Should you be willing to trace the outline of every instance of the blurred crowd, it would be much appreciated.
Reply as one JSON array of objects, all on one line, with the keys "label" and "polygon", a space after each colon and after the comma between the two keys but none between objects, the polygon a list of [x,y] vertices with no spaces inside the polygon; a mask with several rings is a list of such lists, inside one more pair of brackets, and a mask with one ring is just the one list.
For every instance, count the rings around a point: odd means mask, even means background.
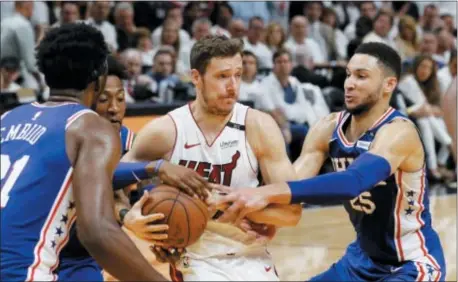
[{"label": "blurred crowd", "polygon": [[[216,34],[244,40],[243,73],[239,100],[271,114],[282,130],[292,161],[299,155],[307,130],[323,116],[344,109],[343,94],[346,63],[360,43],[375,41],[387,44],[398,50],[403,62],[403,76],[392,98],[392,105],[413,119],[419,127],[427,154],[427,162],[432,180],[451,182],[457,178],[450,154],[451,138],[445,127],[440,106],[442,96],[457,73],[456,48],[456,18],[457,2],[415,1],[317,1],[301,2],[279,1],[273,2],[263,1],[249,2],[227,1],[169,1],[157,2],[135,1],[57,1],[7,2],[1,1],[1,36],[0,87],[2,93],[17,93],[22,102],[47,99],[49,92],[44,79],[37,68],[33,50],[49,29],[61,24],[83,21],[95,26],[102,32],[113,54],[126,68],[125,97],[127,103],[164,103],[185,102],[195,98],[195,93],[190,80],[190,53],[194,42],[207,35]],[[27,95],[31,90],[38,95]]]}]

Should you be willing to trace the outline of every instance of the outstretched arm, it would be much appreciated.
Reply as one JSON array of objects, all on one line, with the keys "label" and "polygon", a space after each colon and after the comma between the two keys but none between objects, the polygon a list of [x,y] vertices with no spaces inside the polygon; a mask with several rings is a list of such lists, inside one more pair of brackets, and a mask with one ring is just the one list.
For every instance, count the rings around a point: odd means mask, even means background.
[{"label": "outstretched arm", "polygon": [[[248,141],[254,152],[257,158],[263,180],[267,184],[297,179],[296,174],[287,155],[285,147],[285,142],[278,126],[275,122],[272,117],[259,111],[250,109],[247,114],[246,132]],[[295,226],[300,219],[302,211],[301,205],[284,205],[272,204],[262,211],[258,211],[248,215],[247,218],[256,223],[269,224],[279,227],[284,226]],[[228,212],[222,215],[218,220],[222,222],[232,222],[231,211],[230,206]]]},{"label": "outstretched arm", "polygon": [[68,129],[66,135],[67,152],[74,168],[73,181],[74,196],[77,210],[77,224],[78,236],[82,243],[101,266],[118,278],[122,280],[155,281],[163,281],[165,278],[152,268],[132,242],[119,226],[113,214],[113,192],[111,182],[114,170],[120,158],[120,144],[119,137],[108,122],[95,115],[87,114],[75,121]]},{"label": "outstretched arm", "polygon": [[279,203],[316,202],[314,203],[326,202],[330,200],[346,200],[354,198],[363,192],[371,189],[377,184],[383,181],[400,168],[406,171],[415,171],[420,169],[423,165],[424,154],[422,149],[422,145],[417,131],[411,122],[403,120],[398,120],[384,126],[377,134],[375,139],[372,144],[372,148],[367,152],[361,155],[348,167],[346,171],[331,173],[305,180],[293,181],[278,185],[265,190],[265,194],[272,193],[267,196],[268,202]]}]

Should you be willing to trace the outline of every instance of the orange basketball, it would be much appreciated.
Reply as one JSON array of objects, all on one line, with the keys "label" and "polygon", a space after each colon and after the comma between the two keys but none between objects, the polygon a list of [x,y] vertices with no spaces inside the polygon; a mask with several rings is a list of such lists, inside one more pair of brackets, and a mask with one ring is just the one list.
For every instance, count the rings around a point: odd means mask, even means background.
[{"label": "orange basketball", "polygon": [[142,208],[143,215],[158,213],[164,214],[165,218],[157,222],[159,224],[169,224],[168,235],[168,239],[165,241],[168,246],[178,248],[183,248],[193,244],[200,238],[206,228],[209,217],[207,206],[204,202],[199,199],[191,197],[175,188],[170,186],[161,184],[153,189],[150,193],[150,197]]}]

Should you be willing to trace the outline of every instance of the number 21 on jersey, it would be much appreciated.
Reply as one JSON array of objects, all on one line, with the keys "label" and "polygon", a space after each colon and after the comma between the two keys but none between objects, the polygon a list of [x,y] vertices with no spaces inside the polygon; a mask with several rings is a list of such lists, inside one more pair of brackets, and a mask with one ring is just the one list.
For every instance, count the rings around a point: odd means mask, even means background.
[{"label": "number 21 on jersey", "polygon": [[2,185],[1,190],[1,208],[3,208],[7,205],[9,198],[9,194],[13,187],[26,165],[28,161],[30,156],[26,155],[19,159],[15,163],[11,163],[10,157],[8,155],[0,154],[1,160],[1,181]]}]

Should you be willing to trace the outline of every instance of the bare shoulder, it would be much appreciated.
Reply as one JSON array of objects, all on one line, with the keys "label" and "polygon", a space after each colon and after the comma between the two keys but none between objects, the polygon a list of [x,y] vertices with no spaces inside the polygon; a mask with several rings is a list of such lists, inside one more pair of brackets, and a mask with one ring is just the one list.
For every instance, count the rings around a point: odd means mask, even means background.
[{"label": "bare shoulder", "polygon": [[339,113],[333,113],[321,118],[317,123],[312,126],[307,137],[311,136],[310,137],[315,139],[324,140],[325,140],[326,145],[333,133],[333,132],[337,125],[339,120]]},{"label": "bare shoulder", "polygon": [[72,163],[76,161],[79,148],[85,144],[89,145],[101,155],[109,154],[113,151],[119,151],[120,143],[119,136],[108,121],[95,114],[89,113],[83,115],[76,120],[67,128],[66,135],[66,139],[67,153]]},{"label": "bare shoulder", "polygon": [[376,134],[373,143],[373,147],[376,145],[380,146],[382,143],[391,145],[395,143],[397,148],[404,148],[407,150],[411,150],[419,148],[422,148],[421,143],[420,137],[418,131],[412,121],[405,119],[398,118],[387,124],[381,127]]},{"label": "bare shoulder", "polygon": [[123,157],[123,160],[128,161],[128,160],[135,161],[151,161],[166,157],[172,151],[176,136],[176,128],[175,123],[170,115],[165,115],[154,119],[153,119],[144,126],[137,134],[131,150]]},{"label": "bare shoulder", "polygon": [[246,127],[252,129],[258,129],[262,127],[269,127],[274,126],[278,127],[277,123],[275,121],[272,116],[266,113],[252,108],[248,108],[246,116]]}]

